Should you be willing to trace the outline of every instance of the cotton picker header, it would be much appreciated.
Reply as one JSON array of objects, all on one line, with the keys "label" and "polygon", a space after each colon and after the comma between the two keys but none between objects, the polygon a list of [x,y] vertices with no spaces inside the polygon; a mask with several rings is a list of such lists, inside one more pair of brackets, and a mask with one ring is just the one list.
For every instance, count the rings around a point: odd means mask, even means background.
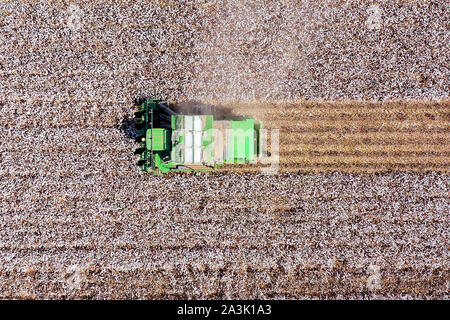
[{"label": "cotton picker header", "polygon": [[216,169],[224,165],[231,164],[256,163],[262,153],[262,147],[260,131],[261,125],[251,117],[237,120],[233,117],[217,120],[213,114],[178,114],[170,108],[168,103],[155,98],[151,98],[138,105],[139,110],[135,114],[137,121],[136,128],[139,132],[136,139],[141,146],[134,152],[141,155],[138,164],[144,172],[160,173],[167,173],[171,171],[207,171]]}]

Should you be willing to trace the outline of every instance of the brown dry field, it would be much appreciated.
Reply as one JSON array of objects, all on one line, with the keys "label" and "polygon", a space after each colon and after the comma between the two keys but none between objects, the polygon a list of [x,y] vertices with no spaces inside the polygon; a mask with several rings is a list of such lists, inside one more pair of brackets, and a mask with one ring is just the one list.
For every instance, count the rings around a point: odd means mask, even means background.
[{"label": "brown dry field", "polygon": [[[264,128],[268,129],[268,145],[270,146],[270,129],[279,129],[279,171],[284,172],[321,172],[334,171],[358,173],[398,171],[423,172],[432,171],[449,173],[450,164],[450,101],[424,102],[419,101],[375,103],[363,102],[303,102],[295,103],[268,103],[233,104],[229,111],[238,115],[256,115],[257,119],[262,121]],[[266,165],[240,167],[238,171],[258,171]],[[236,170],[230,166],[227,170]]]},{"label": "brown dry field", "polygon": [[[450,134],[448,7],[445,1],[386,1],[375,4],[369,1],[108,1],[82,2],[31,1],[0,1],[0,283],[0,298],[39,299],[207,298],[330,299],[448,299],[450,272],[448,261],[449,234]],[[279,171],[274,174],[261,173],[263,165],[228,167],[219,172],[150,176],[139,171],[133,151],[136,146],[121,126],[133,113],[132,99],[144,95],[155,95],[175,103],[194,101],[216,105],[235,115],[251,115],[263,121],[265,128],[279,130]]]}]

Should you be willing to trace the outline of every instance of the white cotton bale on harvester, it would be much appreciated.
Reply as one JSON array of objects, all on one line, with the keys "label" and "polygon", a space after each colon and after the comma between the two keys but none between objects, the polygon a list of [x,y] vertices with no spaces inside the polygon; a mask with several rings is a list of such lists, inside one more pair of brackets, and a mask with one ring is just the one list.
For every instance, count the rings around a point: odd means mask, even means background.
[{"label": "white cotton bale on harvester", "polygon": [[194,116],[193,123],[193,130],[196,131],[200,131],[198,132],[202,131],[203,127],[202,121],[200,117],[201,116]]},{"label": "white cotton bale on harvester", "polygon": [[202,132],[200,131],[194,131],[193,135],[194,145],[195,148],[203,146],[202,145]]},{"label": "white cotton bale on harvester", "polygon": [[194,116],[185,116],[184,118],[185,122],[184,125],[184,129],[187,131],[193,131],[194,129]]},{"label": "white cotton bale on harvester", "polygon": [[186,148],[192,148],[193,146],[193,133],[191,132],[186,132],[185,135],[185,143],[184,143]]},{"label": "white cotton bale on harvester", "polygon": [[192,163],[194,162],[193,155],[193,149],[191,148],[185,148],[184,151],[184,163]]},{"label": "white cotton bale on harvester", "polygon": [[202,148],[200,147],[196,148],[194,148],[194,163],[201,163],[202,161]]}]

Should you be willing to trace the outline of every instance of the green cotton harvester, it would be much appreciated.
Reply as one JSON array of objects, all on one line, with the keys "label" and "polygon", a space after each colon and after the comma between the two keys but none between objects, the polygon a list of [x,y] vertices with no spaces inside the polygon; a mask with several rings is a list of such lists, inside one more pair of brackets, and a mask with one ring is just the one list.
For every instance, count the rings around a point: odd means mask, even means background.
[{"label": "green cotton harvester", "polygon": [[235,117],[215,119],[213,114],[178,114],[169,107],[168,103],[155,98],[144,100],[142,104],[138,105],[139,110],[135,114],[137,122],[135,127],[138,131],[137,140],[141,146],[134,152],[140,155],[139,165],[143,171],[158,174],[159,172],[166,173],[173,171],[206,171],[213,170],[228,164],[235,164],[256,163],[261,155],[260,129],[261,125],[252,118],[247,118],[235,120]]}]

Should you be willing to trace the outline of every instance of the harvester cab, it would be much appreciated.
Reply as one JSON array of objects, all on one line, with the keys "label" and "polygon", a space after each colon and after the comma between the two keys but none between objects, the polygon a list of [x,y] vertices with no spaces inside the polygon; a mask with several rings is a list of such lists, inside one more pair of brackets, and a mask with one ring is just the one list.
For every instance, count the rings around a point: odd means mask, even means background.
[{"label": "harvester cab", "polygon": [[138,107],[139,109],[135,114],[137,121],[136,128],[138,132],[137,140],[140,145],[135,153],[141,155],[138,164],[144,172],[160,173],[167,173],[171,171],[210,171],[227,164],[256,163],[262,152],[261,148],[260,133],[261,123],[256,121],[252,118],[238,119],[215,119],[213,114],[178,114],[170,108],[168,103],[155,98],[144,100]]}]

